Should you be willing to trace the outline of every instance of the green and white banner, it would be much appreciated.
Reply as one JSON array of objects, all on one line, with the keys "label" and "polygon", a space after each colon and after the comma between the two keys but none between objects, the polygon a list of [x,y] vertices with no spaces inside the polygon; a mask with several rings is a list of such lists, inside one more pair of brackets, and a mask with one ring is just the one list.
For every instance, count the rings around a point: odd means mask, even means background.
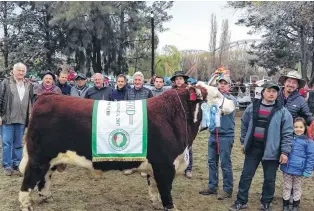
[{"label": "green and white banner", "polygon": [[111,101],[95,100],[93,105],[92,126],[92,148],[93,162],[108,161],[143,161],[146,159],[147,149],[147,107],[146,100],[124,101]]}]

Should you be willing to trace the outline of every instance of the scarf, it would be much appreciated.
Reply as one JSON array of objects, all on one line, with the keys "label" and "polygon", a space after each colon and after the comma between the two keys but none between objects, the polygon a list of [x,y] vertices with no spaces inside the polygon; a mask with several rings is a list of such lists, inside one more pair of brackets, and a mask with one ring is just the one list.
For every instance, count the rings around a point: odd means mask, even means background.
[{"label": "scarf", "polygon": [[44,91],[45,92],[52,92],[54,88],[53,84],[51,87],[45,87],[42,83],[42,88]]}]

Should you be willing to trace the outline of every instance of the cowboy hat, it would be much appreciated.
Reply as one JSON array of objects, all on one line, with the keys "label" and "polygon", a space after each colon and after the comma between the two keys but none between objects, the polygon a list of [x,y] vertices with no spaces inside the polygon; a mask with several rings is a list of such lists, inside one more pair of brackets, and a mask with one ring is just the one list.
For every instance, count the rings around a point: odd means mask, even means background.
[{"label": "cowboy hat", "polygon": [[304,79],[303,81],[301,74],[297,71],[293,70],[293,71],[288,72],[288,74],[284,76],[281,76],[278,81],[279,83],[283,85],[285,81],[289,78],[296,79],[298,80],[299,85],[298,89],[300,89],[304,87],[306,83]]},{"label": "cowboy hat", "polygon": [[176,71],[172,77],[170,79],[171,81],[175,81],[175,77],[179,77],[179,76],[184,78],[185,82],[189,77],[190,76],[185,75],[183,71]]}]

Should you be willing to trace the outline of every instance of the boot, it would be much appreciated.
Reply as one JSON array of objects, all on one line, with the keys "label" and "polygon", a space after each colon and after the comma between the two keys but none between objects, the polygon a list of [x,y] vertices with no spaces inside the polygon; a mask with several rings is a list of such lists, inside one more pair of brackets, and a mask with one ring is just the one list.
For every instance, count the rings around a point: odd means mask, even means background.
[{"label": "boot", "polygon": [[289,200],[284,200],[283,198],[283,211],[289,211]]},{"label": "boot", "polygon": [[299,211],[300,209],[299,210],[300,200],[297,201],[293,201],[293,206],[292,211]]}]

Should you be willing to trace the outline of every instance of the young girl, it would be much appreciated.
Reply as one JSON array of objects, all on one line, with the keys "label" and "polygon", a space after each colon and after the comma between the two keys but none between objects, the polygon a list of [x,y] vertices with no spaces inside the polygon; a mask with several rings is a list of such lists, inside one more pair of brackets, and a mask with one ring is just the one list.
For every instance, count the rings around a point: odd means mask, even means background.
[{"label": "young girl", "polygon": [[293,187],[293,207],[292,211],[299,211],[299,207],[302,190],[303,177],[310,178],[312,174],[314,163],[314,143],[312,139],[308,137],[307,132],[306,123],[303,118],[298,117],[294,121],[294,138],[292,144],[292,150],[289,156],[288,163],[281,165],[281,169],[283,173],[283,211],[289,211],[289,201],[291,194],[291,190]]}]

